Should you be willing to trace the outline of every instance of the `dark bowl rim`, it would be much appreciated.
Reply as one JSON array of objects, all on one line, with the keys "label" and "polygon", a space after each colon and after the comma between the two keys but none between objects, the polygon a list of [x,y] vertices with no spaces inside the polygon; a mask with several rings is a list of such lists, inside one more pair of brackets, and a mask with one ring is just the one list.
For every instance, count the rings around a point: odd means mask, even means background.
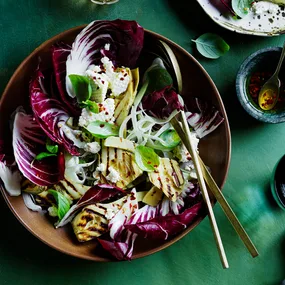
[{"label": "dark bowl rim", "polygon": [[248,98],[248,95],[243,92],[243,87],[245,83],[244,80],[244,74],[245,74],[244,70],[248,71],[247,70],[247,67],[250,62],[257,56],[261,54],[280,52],[281,52],[282,48],[280,47],[268,47],[259,50],[253,53],[246,58],[242,63],[238,70],[236,78],[236,91],[239,102],[247,113],[254,118],[262,122],[269,123],[280,123],[285,122],[285,110],[283,115],[281,115],[281,113],[266,115],[268,116],[264,116],[264,112],[258,109],[252,105]]},{"label": "dark bowl rim", "polygon": [[[200,63],[189,53],[183,48],[168,38],[150,30],[144,29],[145,32],[155,37],[165,41],[174,46],[188,57],[198,66],[209,82],[215,93],[218,103],[223,115],[224,119],[227,146],[226,155],[225,174],[219,189],[222,189],[226,181],[228,175],[231,156],[231,134],[227,115],[222,99],[218,90],[210,76]],[[65,250],[57,246],[50,243],[29,227],[26,223],[16,212],[11,202],[9,201],[8,194],[3,187],[0,187],[1,192],[7,204],[14,215],[23,226],[38,239],[50,247],[64,254],[83,259],[100,262],[113,262],[113,259],[98,257],[95,255],[91,257],[77,252]],[[0,106],[1,106],[10,88],[22,67],[28,63],[34,56],[37,52],[53,42],[60,40],[65,35],[77,31],[79,32],[89,24],[84,24],[66,30],[48,39],[41,44],[21,62],[11,77],[2,94],[0,101]],[[189,226],[182,232],[161,245],[141,253],[134,255],[132,259],[133,260],[151,255],[164,249],[175,243],[177,241],[181,239],[196,227],[208,214],[203,214],[196,221]],[[214,198],[210,204],[215,205],[216,201]]]}]

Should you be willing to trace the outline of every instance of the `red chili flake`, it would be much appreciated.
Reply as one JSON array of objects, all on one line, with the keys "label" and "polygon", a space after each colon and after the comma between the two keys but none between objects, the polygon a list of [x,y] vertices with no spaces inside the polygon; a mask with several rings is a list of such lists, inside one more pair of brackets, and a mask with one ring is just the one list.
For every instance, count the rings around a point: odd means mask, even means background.
[{"label": "red chili flake", "polygon": [[125,73],[124,76],[125,77],[129,74]]},{"label": "red chili flake", "polygon": [[151,161],[148,161],[147,164],[151,164]]},{"label": "red chili flake", "polygon": [[119,79],[122,81],[125,79],[122,77]]},{"label": "red chili flake", "polygon": [[100,103],[97,105],[100,107],[104,106]]},{"label": "red chili flake", "polygon": [[103,85],[105,81],[104,80],[100,81],[102,82]]},{"label": "red chili flake", "polygon": [[100,124],[100,127],[103,128],[106,126],[104,124]]},{"label": "red chili flake", "polygon": [[108,115],[110,113],[106,112],[105,111],[105,115]]},{"label": "red chili flake", "polygon": [[155,168],[159,167],[157,166],[159,165],[154,165]]}]

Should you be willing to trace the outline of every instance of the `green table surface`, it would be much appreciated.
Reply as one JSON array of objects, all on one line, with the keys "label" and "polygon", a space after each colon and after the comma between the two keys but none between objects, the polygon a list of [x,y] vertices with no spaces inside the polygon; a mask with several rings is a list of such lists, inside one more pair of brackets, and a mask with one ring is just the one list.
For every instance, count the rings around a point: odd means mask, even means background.
[{"label": "green table surface", "polygon": [[[214,209],[230,266],[227,270],[222,269],[211,230],[208,218],[183,239],[165,250],[145,258],[128,262],[96,263],[78,259],[62,254],[50,248],[35,238],[17,221],[1,197],[0,204],[1,227],[0,232],[0,284],[123,284],[270,284],[280,284],[285,277],[285,212],[278,208],[270,193],[269,182],[272,170],[275,164],[285,151],[285,124],[265,124],[258,122],[246,114],[236,98],[235,79],[238,68],[246,57],[260,48],[272,46],[282,46],[285,36],[266,38],[235,34],[216,25],[203,11],[196,1],[182,0],[171,1],[163,0],[121,0],[115,5],[98,6],[87,0],[1,0],[0,5],[0,27],[1,31],[0,64],[0,91],[3,91],[9,79],[22,60],[44,41],[66,29],[98,19],[134,19],[144,27],[164,35],[183,47],[197,58],[211,76],[218,88],[223,99],[229,119],[232,136],[232,155],[229,173],[224,190],[224,194],[259,250],[260,256],[254,259],[249,254],[237,236],[218,205]],[[191,40],[206,32],[213,32],[222,36],[231,46],[229,53],[217,60],[208,60],[198,55]]]}]

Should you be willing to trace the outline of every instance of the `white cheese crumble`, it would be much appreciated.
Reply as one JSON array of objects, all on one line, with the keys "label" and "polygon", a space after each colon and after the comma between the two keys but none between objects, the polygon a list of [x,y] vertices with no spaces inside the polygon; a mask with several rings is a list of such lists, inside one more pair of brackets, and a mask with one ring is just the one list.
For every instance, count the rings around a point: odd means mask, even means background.
[{"label": "white cheese crumble", "polygon": [[109,51],[110,49],[110,43],[106,43],[104,47],[104,49]]},{"label": "white cheese crumble", "polygon": [[106,179],[113,183],[114,183],[118,182],[121,178],[119,172],[116,171],[113,167],[109,167],[108,170],[109,170],[109,174],[110,175],[106,176]]},{"label": "white cheese crumble", "polygon": [[277,13],[279,6],[276,4],[265,1],[258,1],[253,3],[252,8],[253,12],[257,15],[260,15],[267,12],[271,14],[273,14]]},{"label": "white cheese crumble", "polygon": [[54,206],[52,206],[48,208],[48,212],[51,217],[57,217],[58,216],[58,212],[56,207]]},{"label": "white cheese crumble", "polygon": [[114,99],[110,98],[108,98],[101,104],[99,104],[99,110],[100,112],[96,114],[92,112],[86,108],[82,109],[82,111],[81,115],[79,119],[79,126],[83,127],[87,127],[90,123],[97,120],[111,123],[114,122],[114,117],[113,117],[115,109],[115,104]]},{"label": "white cheese crumble", "polygon": [[[101,59],[102,66],[90,65],[86,73],[87,76],[91,77],[99,88],[96,92],[96,97],[99,94],[102,103],[105,99],[109,88],[111,92],[110,96],[118,96],[126,91],[128,87],[130,81],[130,77],[126,68],[119,68],[115,69],[112,62],[106,56]],[[105,48],[107,51],[110,45],[106,44]]]},{"label": "white cheese crumble", "polygon": [[115,211],[112,209],[107,209],[105,215],[105,216],[107,220],[111,220],[115,215]]},{"label": "white cheese crumble", "polygon": [[87,153],[88,152],[95,154],[98,153],[101,149],[101,147],[99,143],[97,142],[92,142],[90,143],[86,143],[85,147],[84,145],[84,149]]},{"label": "white cheese crumble", "polygon": [[103,163],[101,163],[97,166],[96,171],[101,172],[105,170],[105,164]]}]

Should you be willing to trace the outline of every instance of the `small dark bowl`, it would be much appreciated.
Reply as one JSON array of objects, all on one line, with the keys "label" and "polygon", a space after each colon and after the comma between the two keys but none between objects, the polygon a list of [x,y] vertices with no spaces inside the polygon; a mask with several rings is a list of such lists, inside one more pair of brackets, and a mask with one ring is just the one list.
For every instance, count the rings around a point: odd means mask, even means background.
[{"label": "small dark bowl", "polygon": [[272,194],[279,207],[284,210],[285,210],[285,178],[284,174],[285,166],[285,154],[276,164],[272,173],[270,184]]},{"label": "small dark bowl", "polygon": [[[271,72],[273,74],[277,66],[281,53],[282,49],[278,47],[272,47],[259,50],[248,57],[241,65],[237,74],[236,83],[236,90],[238,98],[242,106],[246,111],[250,115],[256,119],[263,122],[270,123],[280,123],[285,121],[285,108],[282,106],[269,111],[265,111],[259,108],[259,107],[253,100],[250,95],[248,91],[248,86],[250,75],[257,71],[264,72]],[[281,69],[279,74],[279,78],[284,80],[285,76],[285,68]]]}]

